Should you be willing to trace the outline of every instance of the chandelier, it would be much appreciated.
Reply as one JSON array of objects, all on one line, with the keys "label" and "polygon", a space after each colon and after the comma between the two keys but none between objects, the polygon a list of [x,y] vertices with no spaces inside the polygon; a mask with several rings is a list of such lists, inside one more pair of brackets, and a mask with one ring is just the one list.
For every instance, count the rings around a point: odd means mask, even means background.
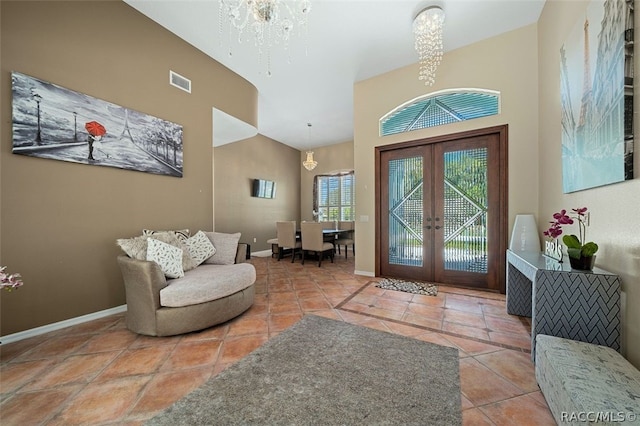
[{"label": "chandelier", "polygon": [[[262,55],[266,53],[267,69],[267,75],[271,77],[271,47],[275,44],[284,44],[284,49],[288,51],[289,40],[292,33],[296,28],[300,33],[303,28],[306,32],[308,15],[311,9],[311,0],[219,0],[219,39],[222,44],[223,22],[228,22],[229,41],[234,28],[237,32],[239,44],[243,42],[243,37],[247,32],[246,38],[253,38],[255,44],[258,48],[260,58],[262,62]],[[231,46],[229,42],[229,56],[232,56]],[[291,59],[289,55],[289,63]]]},{"label": "chandelier", "polygon": [[[302,163],[305,168],[309,171],[313,170],[317,165],[317,161],[314,160],[313,156],[314,152],[312,151],[307,151],[306,154],[306,160]],[[310,141],[310,136],[312,124],[311,123],[307,123],[308,130],[307,143],[311,142]]]},{"label": "chandelier", "polygon": [[436,70],[441,61],[443,54],[443,43],[442,38],[444,19],[444,11],[438,6],[430,6],[421,11],[415,18],[413,24],[413,31],[415,38],[415,48],[419,56],[419,80],[424,80],[426,85],[430,86],[434,84]]},{"label": "chandelier", "polygon": [[315,153],[312,151],[307,151],[306,154],[306,160],[302,163],[305,168],[309,171],[313,170],[317,165],[317,161],[314,161],[313,154]]}]

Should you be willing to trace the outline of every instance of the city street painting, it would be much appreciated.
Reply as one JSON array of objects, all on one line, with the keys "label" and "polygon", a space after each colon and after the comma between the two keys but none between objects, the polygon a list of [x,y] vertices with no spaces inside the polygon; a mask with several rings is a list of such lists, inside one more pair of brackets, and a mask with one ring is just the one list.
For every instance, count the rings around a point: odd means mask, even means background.
[{"label": "city street painting", "polygon": [[633,179],[633,160],[634,142],[633,119],[633,2],[618,0],[594,0],[588,3],[586,13],[578,18],[560,50],[560,94],[562,114],[562,146],[563,190],[567,193]]},{"label": "city street painting", "polygon": [[12,72],[12,121],[13,153],[35,157],[85,164],[111,167],[179,177],[183,176],[183,159],[182,126],[171,122],[99,99],[17,72]]}]

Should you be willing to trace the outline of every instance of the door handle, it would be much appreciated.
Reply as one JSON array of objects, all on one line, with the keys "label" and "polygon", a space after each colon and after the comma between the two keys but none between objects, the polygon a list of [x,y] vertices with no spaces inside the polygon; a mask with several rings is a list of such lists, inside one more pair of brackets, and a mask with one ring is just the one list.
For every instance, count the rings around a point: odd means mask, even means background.
[{"label": "door handle", "polygon": [[436,231],[437,229],[441,229],[442,227],[438,225],[435,226]]}]

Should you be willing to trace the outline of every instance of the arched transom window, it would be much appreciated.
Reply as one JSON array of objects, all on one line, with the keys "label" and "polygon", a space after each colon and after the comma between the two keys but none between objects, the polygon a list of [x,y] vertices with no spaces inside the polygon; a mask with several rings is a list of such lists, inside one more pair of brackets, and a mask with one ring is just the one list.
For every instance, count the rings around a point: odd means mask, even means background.
[{"label": "arched transom window", "polygon": [[496,91],[480,89],[452,89],[428,94],[410,101],[395,108],[380,119],[380,135],[383,136],[431,127],[499,114],[500,106],[500,93]]}]

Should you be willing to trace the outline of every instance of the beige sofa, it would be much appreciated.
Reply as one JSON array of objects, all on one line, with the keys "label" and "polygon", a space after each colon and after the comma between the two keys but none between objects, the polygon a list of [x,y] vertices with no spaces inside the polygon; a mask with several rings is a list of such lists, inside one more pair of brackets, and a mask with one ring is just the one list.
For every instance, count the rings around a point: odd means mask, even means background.
[{"label": "beige sofa", "polygon": [[[246,262],[247,244],[237,243],[235,262],[227,260],[222,265],[208,259],[195,268],[184,271],[184,276],[176,278],[168,278],[160,265],[156,262],[123,255],[119,256],[117,260],[123,276],[126,293],[127,312],[126,317],[127,328],[136,333],[153,336],[170,336],[204,329],[226,321],[239,315],[251,307],[254,301],[256,272],[254,266]],[[215,244],[214,235],[225,234],[206,233]]]}]

